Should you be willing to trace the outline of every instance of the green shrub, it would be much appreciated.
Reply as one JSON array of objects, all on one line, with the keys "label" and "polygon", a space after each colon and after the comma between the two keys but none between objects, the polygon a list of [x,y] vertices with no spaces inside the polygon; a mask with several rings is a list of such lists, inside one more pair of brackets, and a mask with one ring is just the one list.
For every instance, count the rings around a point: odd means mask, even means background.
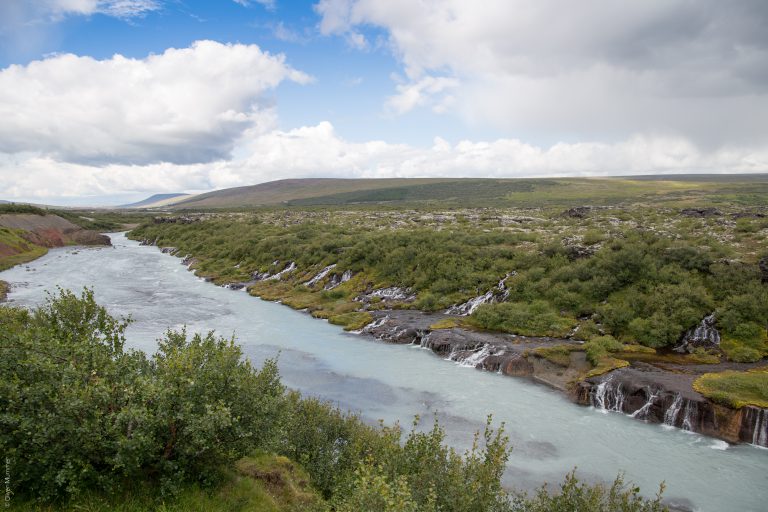
[{"label": "green shrub", "polygon": [[161,482],[164,491],[172,491],[184,481],[214,482],[221,466],[269,442],[279,412],[283,391],[273,362],[267,363],[262,371],[254,372],[232,340],[196,335],[189,340],[184,333],[169,332],[156,355],[150,360],[141,352],[124,349],[126,323],[114,319],[94,301],[92,292],[87,290],[79,297],[64,290],[32,314],[2,312],[4,317],[11,316],[13,321],[0,323],[0,405],[3,411],[0,445],[13,463],[14,485],[18,492],[44,501],[78,494],[86,489],[112,491],[128,480],[144,481],[150,479]]},{"label": "green shrub", "polygon": [[623,350],[623,345],[612,336],[608,335],[609,336],[600,336],[592,338],[591,340],[584,344],[587,358],[593,366],[597,366],[602,358],[604,358],[610,352],[617,352]]}]

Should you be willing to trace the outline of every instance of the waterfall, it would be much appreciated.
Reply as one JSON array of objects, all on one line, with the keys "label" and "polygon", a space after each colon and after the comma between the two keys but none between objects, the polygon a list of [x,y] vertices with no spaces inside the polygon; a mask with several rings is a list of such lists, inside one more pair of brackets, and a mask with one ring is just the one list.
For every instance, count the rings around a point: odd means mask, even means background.
[{"label": "waterfall", "polygon": [[480,305],[493,302],[494,296],[494,291],[489,291],[484,294],[473,298],[464,303],[452,306],[446,310],[445,314],[452,314],[464,316],[471,315]]},{"label": "waterfall", "polygon": [[681,427],[684,430],[689,431],[693,431],[693,427],[698,415],[698,404],[691,400],[686,400],[686,402],[683,414],[683,419]]},{"label": "waterfall", "polygon": [[463,303],[457,304],[450,307],[444,313],[451,314],[465,316],[471,315],[480,305],[488,303],[503,302],[509,297],[510,291],[505,282],[511,277],[515,276],[517,273],[514,271],[509,273],[497,283],[497,286],[482,295],[475,297]]},{"label": "waterfall", "polygon": [[597,409],[604,412],[612,411],[617,412],[623,412],[624,396],[621,382],[614,387],[611,376],[609,378],[597,385],[593,390],[591,400],[593,406]]},{"label": "waterfall", "polygon": [[387,315],[373,321],[362,328],[356,331],[350,331],[354,334],[368,333],[377,328],[383,325],[391,318]]},{"label": "waterfall", "polygon": [[720,333],[715,327],[716,318],[714,312],[704,318],[698,325],[686,332],[681,340],[679,345],[673,348],[674,351],[682,353],[687,352],[693,352],[696,347],[715,347],[719,346],[721,339]]},{"label": "waterfall", "polygon": [[682,408],[683,398],[681,394],[677,394],[674,401],[665,413],[664,418],[664,424],[674,427],[676,426],[678,416],[681,409]]},{"label": "waterfall", "polygon": [[305,283],[304,282],[305,286],[312,287],[325,277],[332,269],[336,267],[336,264],[331,264],[322,269],[318,274]]},{"label": "waterfall", "polygon": [[650,388],[646,388],[648,398],[645,404],[630,415],[632,417],[638,419],[643,420],[647,419],[648,413],[651,407],[659,396],[659,390],[653,390]]},{"label": "waterfall", "polygon": [[264,279],[267,280],[279,280],[285,274],[291,272],[297,268],[297,266],[295,262],[290,262],[284,269],[277,273],[273,275],[266,278]]},{"label": "waterfall", "polygon": [[768,447],[768,410],[764,409],[757,409],[756,416],[753,432],[752,444],[759,446]]},{"label": "waterfall", "polygon": [[431,332],[427,332],[421,336],[419,344],[421,348],[430,348],[429,345],[429,339],[431,335]]},{"label": "waterfall", "polygon": [[489,356],[493,355],[493,348],[489,343],[479,349],[473,352],[468,356],[464,358],[460,356],[452,354],[450,358],[452,361],[457,362],[460,366],[476,368],[477,366],[482,364]]}]

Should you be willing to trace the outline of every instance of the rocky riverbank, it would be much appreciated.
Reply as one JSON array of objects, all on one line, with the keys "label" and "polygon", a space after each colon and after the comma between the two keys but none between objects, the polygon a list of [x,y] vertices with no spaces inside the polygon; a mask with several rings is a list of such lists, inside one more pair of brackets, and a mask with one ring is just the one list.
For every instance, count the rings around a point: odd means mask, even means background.
[{"label": "rocky riverbank", "polygon": [[[500,333],[479,332],[459,327],[444,329],[430,328],[453,315],[433,314],[403,310],[374,312],[375,320],[359,332],[389,343],[417,344],[448,360],[462,365],[515,377],[525,377],[563,391],[576,403],[611,412],[619,412],[649,423],[660,423],[736,443],[743,442],[768,447],[768,410],[750,406],[734,409],[713,402],[694,390],[693,383],[698,377],[706,373],[728,370],[747,370],[764,367],[765,363],[726,363],[703,365],[676,364],[663,361],[653,364],[641,361],[630,361],[630,367],[619,368],[602,375],[584,378],[591,367],[582,351],[578,350],[580,342],[567,339],[518,336]],[[563,345],[574,347],[568,354],[568,360],[555,363],[542,355],[539,349]]]},{"label": "rocky riverbank", "polygon": [[[734,408],[716,403],[696,391],[693,386],[694,381],[704,374],[729,370],[745,371],[768,367],[767,362],[698,364],[695,358],[675,353],[619,352],[616,367],[594,368],[587,359],[582,342],[577,339],[523,336],[478,330],[465,326],[462,321],[465,312],[427,313],[411,309],[397,309],[414,299],[409,290],[390,287],[365,291],[355,299],[358,306],[355,314],[366,315],[370,321],[355,333],[390,343],[418,345],[449,361],[481,370],[496,372],[507,376],[528,378],[559,390],[576,403],[608,412],[619,412],[645,422],[663,424],[737,443],[743,442],[768,447],[768,409],[749,406]],[[295,271],[295,264],[275,262],[275,272],[255,275],[250,282],[219,283],[231,289],[247,289],[253,294],[269,300],[282,300],[278,295],[263,296],[259,292],[258,283],[281,280],[283,274]],[[325,290],[333,290],[342,280],[342,272],[332,272],[333,268],[321,270]],[[166,246],[162,252],[182,257],[182,263],[194,271],[198,261]],[[503,294],[505,290],[503,279],[494,294]],[[295,309],[304,309],[300,303],[284,301]],[[154,241],[144,240],[145,245],[154,245]]]}]

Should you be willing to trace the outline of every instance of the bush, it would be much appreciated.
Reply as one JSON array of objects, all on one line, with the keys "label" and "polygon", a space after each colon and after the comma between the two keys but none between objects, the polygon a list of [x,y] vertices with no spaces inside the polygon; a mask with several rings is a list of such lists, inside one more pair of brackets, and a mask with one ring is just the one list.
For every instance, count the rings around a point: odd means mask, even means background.
[{"label": "bush", "polygon": [[114,319],[94,301],[92,292],[86,289],[80,297],[64,290],[31,315],[20,312],[3,313],[14,321],[0,323],[0,405],[3,411],[0,433],[0,445],[12,461],[15,487],[26,495],[45,501],[78,494],[85,489],[111,491],[130,481],[160,480],[163,491],[172,491],[182,482],[192,480],[208,483],[215,480],[220,466],[262,446],[268,446],[279,414],[282,391],[274,362],[268,362],[260,373],[253,370],[233,341],[213,337],[169,332],[152,360],[141,352],[124,349],[126,322]]},{"label": "bush", "polygon": [[596,337],[584,344],[587,358],[593,366],[597,366],[602,358],[603,358],[610,352],[617,352],[623,349],[623,345],[612,336],[609,335]]},{"label": "bush", "polygon": [[660,502],[664,487],[663,483],[655,499],[647,500],[639,495],[639,488],[629,485],[624,481],[623,476],[619,475],[610,487],[599,484],[593,486],[580,482],[576,476],[575,470],[568,475],[557,493],[549,493],[546,485],[542,487],[533,498],[523,495],[517,497],[513,507],[514,512],[579,512],[583,511],[638,512],[661,512],[669,510]]}]

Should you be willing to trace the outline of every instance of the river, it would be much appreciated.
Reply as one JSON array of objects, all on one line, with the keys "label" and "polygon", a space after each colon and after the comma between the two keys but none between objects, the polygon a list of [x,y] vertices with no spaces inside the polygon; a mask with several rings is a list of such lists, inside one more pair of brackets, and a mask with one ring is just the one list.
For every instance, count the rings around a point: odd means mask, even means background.
[{"label": "river", "polygon": [[250,297],[247,293],[214,286],[194,276],[174,257],[163,254],[155,247],[141,246],[119,233],[112,233],[113,248],[57,248],[35,261],[0,273],[0,278],[12,284],[9,300],[13,305],[38,306],[57,286],[77,291],[87,286],[93,289],[97,300],[117,316],[130,315],[133,321],[127,332],[128,345],[152,353],[165,329],[186,326],[189,332],[215,330],[223,336],[235,335],[247,356],[257,363],[279,354],[279,365],[285,385],[335,402],[344,408],[360,412],[365,418],[409,425],[417,413],[430,425],[435,411],[448,432],[450,442],[461,449],[471,442],[472,433],[483,426],[487,415],[492,413],[495,425],[504,421],[513,449],[504,482],[528,490],[546,481],[556,485],[574,466],[585,480],[611,480],[621,471],[648,495],[656,493],[660,481],[667,483],[665,494],[670,503],[694,510],[718,512],[727,510],[764,511],[768,502],[768,451],[749,445],[729,446],[725,442],[584,407],[577,406],[549,388],[522,380],[463,367],[440,359],[430,351],[411,346],[390,345],[345,332],[339,328],[282,305]]}]

